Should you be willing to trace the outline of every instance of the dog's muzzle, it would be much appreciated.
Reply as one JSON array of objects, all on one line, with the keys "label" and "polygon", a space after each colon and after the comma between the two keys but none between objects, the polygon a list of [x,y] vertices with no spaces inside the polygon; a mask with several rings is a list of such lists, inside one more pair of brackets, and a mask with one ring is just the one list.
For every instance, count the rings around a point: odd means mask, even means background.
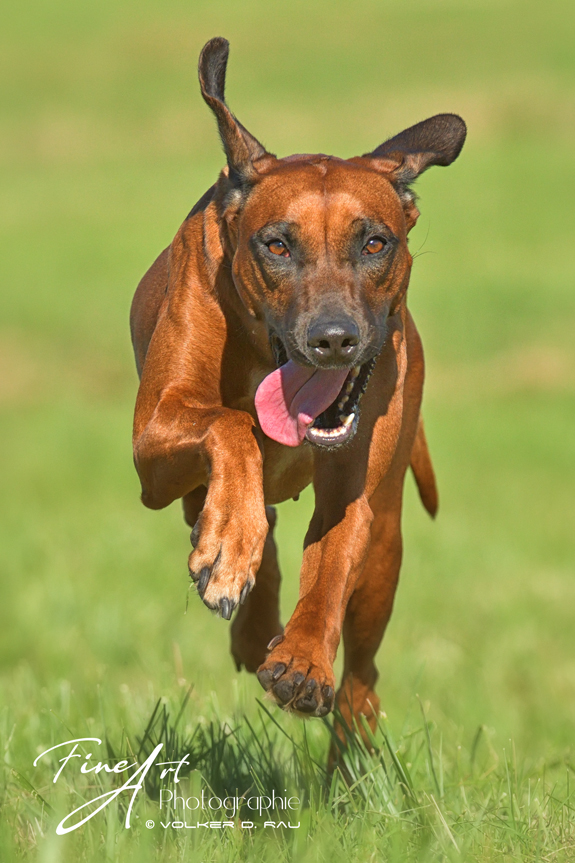
[{"label": "dog's muzzle", "polygon": [[[356,433],[359,419],[359,405],[377,361],[377,356],[373,356],[362,364],[323,368],[316,365],[302,365],[289,358],[284,343],[276,333],[271,333],[270,342],[278,368],[264,379],[257,390],[255,404],[262,429],[267,436],[287,446],[297,447],[305,440],[317,446],[332,449],[348,443]],[[340,331],[337,335],[336,350],[347,347],[344,343],[345,338]]]}]

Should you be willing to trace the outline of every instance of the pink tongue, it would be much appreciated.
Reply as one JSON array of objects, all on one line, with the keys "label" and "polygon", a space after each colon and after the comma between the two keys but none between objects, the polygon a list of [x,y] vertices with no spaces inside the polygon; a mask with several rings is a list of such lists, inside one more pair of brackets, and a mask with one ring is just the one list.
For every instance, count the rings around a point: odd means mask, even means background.
[{"label": "pink tongue", "polygon": [[322,370],[299,366],[291,360],[267,376],[258,387],[255,397],[255,405],[262,430],[269,437],[287,446],[298,446],[303,440],[307,430],[317,416],[333,403],[341,390],[348,373],[348,369],[336,370]]}]

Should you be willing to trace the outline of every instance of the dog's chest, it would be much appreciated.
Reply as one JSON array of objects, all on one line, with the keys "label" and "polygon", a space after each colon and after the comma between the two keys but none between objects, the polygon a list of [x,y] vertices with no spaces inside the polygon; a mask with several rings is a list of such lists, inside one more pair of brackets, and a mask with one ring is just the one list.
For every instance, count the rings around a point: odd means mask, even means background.
[{"label": "dog's chest", "polygon": [[313,453],[310,445],[305,443],[296,448],[285,447],[266,437],[264,448],[264,492],[266,504],[275,504],[296,497],[311,482],[313,474]]}]

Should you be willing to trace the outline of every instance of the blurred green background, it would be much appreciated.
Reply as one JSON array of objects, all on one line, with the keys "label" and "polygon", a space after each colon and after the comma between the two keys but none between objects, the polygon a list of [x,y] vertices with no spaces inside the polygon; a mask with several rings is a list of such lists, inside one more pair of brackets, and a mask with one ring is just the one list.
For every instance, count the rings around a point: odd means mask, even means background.
[{"label": "blurred green background", "polygon": [[[159,513],[143,509],[131,454],[131,420],[137,385],[128,332],[128,308],[137,282],[223,165],[213,118],[201,99],[196,78],[197,54],[208,37],[224,34],[231,42],[228,101],[245,125],[277,154],[321,151],[346,157],[364,152],[399,130],[436,112],[457,111],[469,123],[468,141],[459,160],[447,170],[434,168],[417,183],[422,215],[410,241],[415,260],[409,300],[426,348],[427,378],[424,412],[442,500],[436,523],[426,518],[409,477],[405,510],[405,558],[396,607],[379,659],[382,706],[399,726],[420,693],[435,720],[470,741],[479,723],[489,725],[500,744],[513,737],[519,750],[535,759],[571,749],[575,716],[575,654],[574,650],[575,304],[572,197],[575,166],[575,10],[570,0],[434,0],[339,2],[131,0],[31,1],[5,9],[0,37],[1,92],[0,373],[1,490],[0,509],[0,674],[6,726],[21,740],[23,770],[43,711],[77,709],[77,716],[92,715],[103,692],[110,723],[124,721],[127,708],[193,683],[199,701],[214,690],[222,706],[230,705],[237,675],[228,652],[228,623],[211,616],[193,593],[187,606],[189,538],[177,504]],[[280,507],[278,533],[285,580],[284,620],[295,602],[302,539],[311,511],[311,496]],[[256,680],[241,682],[248,703],[261,693]]]}]

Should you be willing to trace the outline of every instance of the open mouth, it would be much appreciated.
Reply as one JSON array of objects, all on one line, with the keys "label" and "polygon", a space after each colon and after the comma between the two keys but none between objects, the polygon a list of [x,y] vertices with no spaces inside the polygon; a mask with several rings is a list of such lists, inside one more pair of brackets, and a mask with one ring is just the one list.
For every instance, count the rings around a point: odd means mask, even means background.
[{"label": "open mouth", "polygon": [[354,436],[358,426],[360,402],[376,363],[377,357],[350,369],[343,368],[327,369],[299,365],[289,359],[281,341],[274,333],[271,343],[278,368],[264,379],[256,392],[255,404],[262,429],[267,436],[287,446],[299,446],[305,438],[312,444],[326,448],[335,448],[344,445]]},{"label": "open mouth", "polygon": [[326,409],[319,414],[308,428],[305,436],[311,443],[325,447],[333,447],[340,446],[352,438],[356,432],[359,418],[359,405],[376,363],[377,356],[363,365],[354,367],[345,378],[344,384],[336,400]]}]

